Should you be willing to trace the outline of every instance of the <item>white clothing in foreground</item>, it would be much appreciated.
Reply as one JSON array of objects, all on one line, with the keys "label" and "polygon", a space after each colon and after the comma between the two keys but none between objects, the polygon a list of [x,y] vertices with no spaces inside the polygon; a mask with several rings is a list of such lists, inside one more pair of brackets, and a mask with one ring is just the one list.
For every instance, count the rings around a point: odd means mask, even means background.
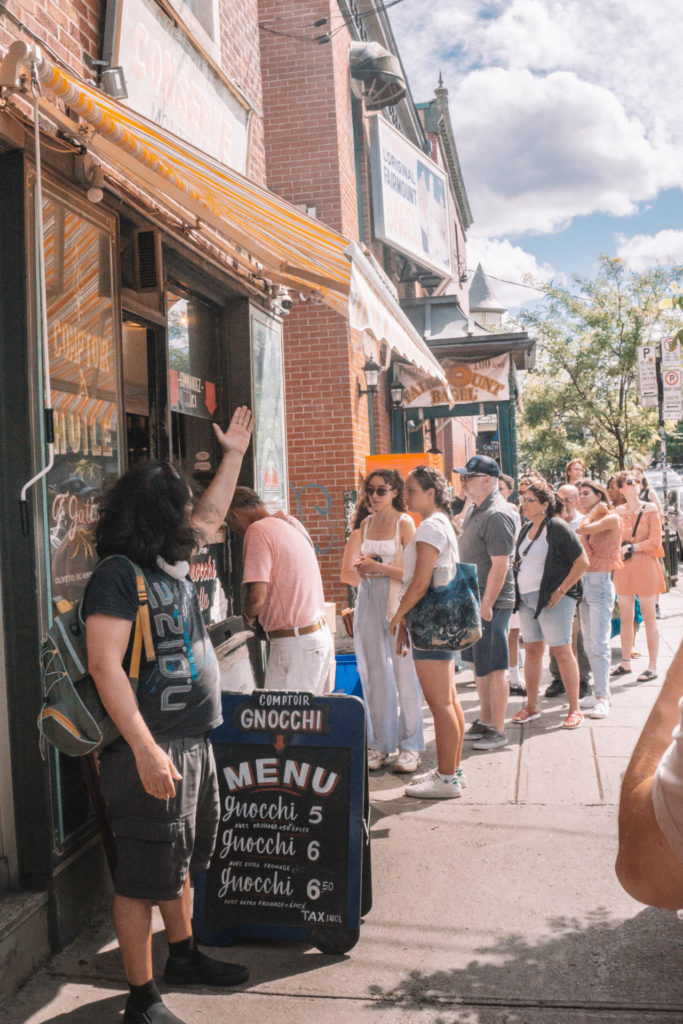
[{"label": "white clothing in foreground", "polygon": [[652,789],[652,797],[656,817],[660,828],[674,852],[683,862],[683,698],[678,702],[681,713],[681,723],[674,729],[672,743],[665,752],[655,773]]},{"label": "white clothing in foreground", "polygon": [[265,682],[265,688],[271,690],[306,691],[318,696],[323,695],[328,688],[333,655],[333,642],[329,629],[325,626],[321,629],[306,635],[270,640]]}]

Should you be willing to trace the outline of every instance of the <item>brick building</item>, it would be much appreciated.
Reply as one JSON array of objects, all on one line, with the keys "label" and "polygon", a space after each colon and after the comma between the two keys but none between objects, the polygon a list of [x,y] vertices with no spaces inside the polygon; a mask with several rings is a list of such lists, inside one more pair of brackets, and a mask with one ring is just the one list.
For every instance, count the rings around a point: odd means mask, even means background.
[{"label": "brick building", "polygon": [[[3,471],[0,528],[0,973],[8,991],[48,952],[68,942],[108,896],[107,871],[79,762],[39,750],[35,719],[42,699],[38,651],[58,597],[79,598],[96,558],[92,540],[98,497],[108,480],[142,459],[169,459],[200,487],[217,462],[211,419],[226,421],[233,406],[251,398],[257,418],[252,460],[244,467],[243,482],[257,487],[273,507],[288,506],[306,522],[317,544],[330,598],[345,599],[337,581],[349,509],[369,452],[406,451],[409,420],[390,408],[389,388],[400,367],[443,390],[446,376],[400,306],[399,297],[421,294],[429,274],[467,300],[450,256],[464,241],[466,214],[439,130],[431,140],[403,79],[388,21],[380,4],[288,4],[266,0],[6,0],[0,8],[0,454]],[[379,120],[432,181],[442,181],[449,265],[393,242],[391,224],[380,239],[375,217]],[[234,540],[220,532],[191,566],[211,635],[217,643],[229,632],[239,607],[239,565]],[[351,78],[349,67],[351,46],[375,41],[393,62],[389,76]],[[372,89],[388,83],[405,97],[374,113]],[[363,368],[370,358],[381,366],[378,394],[366,395]],[[423,433],[418,422],[411,444],[421,450]],[[311,30],[325,8],[327,25]],[[282,43],[281,25],[297,38]],[[361,70],[375,67],[360,53]]]}]

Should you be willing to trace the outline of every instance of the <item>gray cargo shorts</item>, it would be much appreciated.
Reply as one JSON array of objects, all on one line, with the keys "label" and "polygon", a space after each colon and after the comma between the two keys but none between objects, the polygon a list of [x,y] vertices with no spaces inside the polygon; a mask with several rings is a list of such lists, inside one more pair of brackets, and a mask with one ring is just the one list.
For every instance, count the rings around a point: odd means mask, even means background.
[{"label": "gray cargo shorts", "polygon": [[118,859],[114,881],[115,893],[126,897],[159,901],[173,901],[181,895],[188,873],[208,868],[214,848],[220,813],[217,779],[212,747],[207,735],[157,742],[167,752],[183,779],[175,782],[176,796],[163,801],[152,797],[142,787],[131,748],[121,739],[100,754],[101,792],[107,804]]}]

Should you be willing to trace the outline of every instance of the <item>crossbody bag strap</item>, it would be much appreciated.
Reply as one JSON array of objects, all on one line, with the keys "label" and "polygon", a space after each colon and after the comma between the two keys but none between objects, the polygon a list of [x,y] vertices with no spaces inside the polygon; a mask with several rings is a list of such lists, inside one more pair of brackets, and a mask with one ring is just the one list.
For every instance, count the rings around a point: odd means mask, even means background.
[{"label": "crossbody bag strap", "polygon": [[143,642],[147,661],[153,661],[155,656],[149,611],[148,599],[145,579],[142,569],[129,559],[127,559],[135,572],[138,603],[138,609],[135,622],[135,631],[128,675],[132,682],[137,682],[139,677]]},{"label": "crossbody bag strap", "polygon": [[634,526],[632,532],[632,540],[634,539],[637,531],[638,526],[646,508],[645,504],[643,504],[640,510]]}]

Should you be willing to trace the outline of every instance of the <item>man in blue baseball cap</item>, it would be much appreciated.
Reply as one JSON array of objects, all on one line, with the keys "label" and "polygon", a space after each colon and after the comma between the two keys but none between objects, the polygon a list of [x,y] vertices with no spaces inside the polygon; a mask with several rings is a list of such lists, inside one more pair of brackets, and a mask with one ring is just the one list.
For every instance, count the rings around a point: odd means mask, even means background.
[{"label": "man in blue baseball cap", "polygon": [[471,740],[475,749],[496,749],[507,745],[504,723],[509,695],[508,670],[508,639],[509,623],[515,601],[514,583],[510,558],[514,548],[516,525],[513,509],[498,492],[497,479],[500,475],[500,467],[494,459],[484,455],[473,455],[463,467],[454,469],[462,478],[464,492],[469,508],[464,519],[458,543],[460,560],[477,565],[483,632],[481,639],[462,655],[463,660],[472,660],[480,706],[479,715],[464,737]]}]

